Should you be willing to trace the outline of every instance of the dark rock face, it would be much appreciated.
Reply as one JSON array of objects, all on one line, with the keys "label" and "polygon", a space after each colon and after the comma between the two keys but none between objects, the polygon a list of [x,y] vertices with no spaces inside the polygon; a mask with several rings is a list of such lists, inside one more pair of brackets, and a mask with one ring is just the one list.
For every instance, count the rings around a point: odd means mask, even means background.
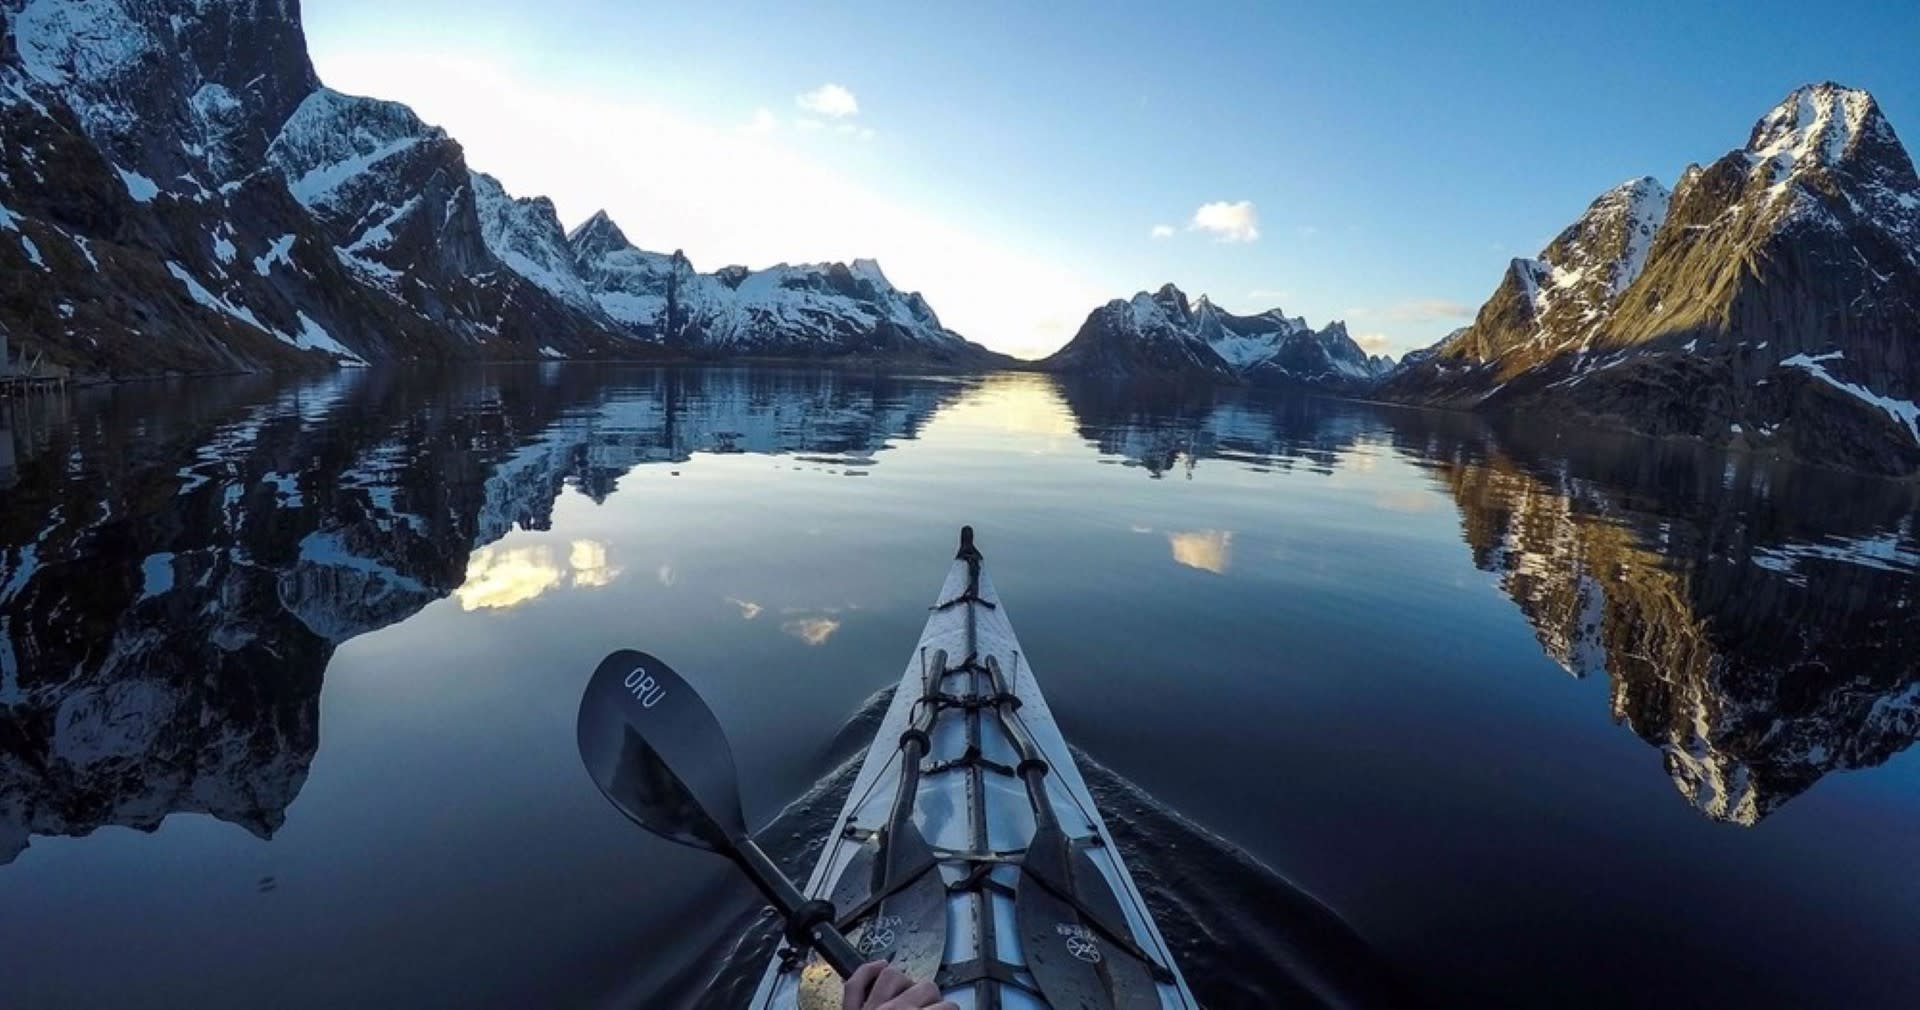
[{"label": "dark rock face", "polygon": [[1577,416],[1655,435],[1685,435],[1883,473],[1909,474],[1920,468],[1920,427],[1913,404],[1920,394],[1920,180],[1892,128],[1867,93],[1823,83],[1799,89],[1757,124],[1747,145],[1705,168],[1689,168],[1669,197],[1653,180],[1635,180],[1604,195],[1536,260],[1517,260],[1473,325],[1388,377],[1382,394],[1409,401]]},{"label": "dark rock face", "polygon": [[682,314],[655,318],[632,311],[635,282],[576,255],[548,199],[511,197],[490,177],[469,168],[459,143],[400,104],[340,94],[320,85],[308,58],[296,0],[212,0],[187,6],[144,0],[0,0],[0,272],[0,323],[20,353],[101,376],[323,367],[344,362],[544,357],[654,359],[698,353],[869,355],[970,366],[1004,361],[942,328],[922,298],[895,293],[874,264],[782,268],[770,291],[717,304],[713,291],[757,291],[751,271],[731,285],[686,271],[685,290],[665,271]]},{"label": "dark rock face", "polygon": [[1315,332],[1301,317],[1287,317],[1277,309],[1251,316],[1238,316],[1217,308],[1204,295],[1194,304],[1175,286],[1169,283],[1153,294],[1142,292],[1130,300],[1114,300],[1091,314],[1071,342],[1039,365],[1043,370],[1078,376],[1169,381],[1248,383],[1267,386],[1308,388],[1334,392],[1358,392],[1367,389],[1391,364],[1383,358],[1370,358],[1350,337],[1342,321]]}]

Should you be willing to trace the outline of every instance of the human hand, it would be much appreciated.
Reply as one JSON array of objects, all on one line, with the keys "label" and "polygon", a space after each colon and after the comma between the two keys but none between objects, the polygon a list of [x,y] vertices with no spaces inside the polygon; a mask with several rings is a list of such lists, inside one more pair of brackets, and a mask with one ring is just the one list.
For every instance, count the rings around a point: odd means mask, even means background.
[{"label": "human hand", "polygon": [[843,1010],[959,1010],[953,1002],[944,1000],[938,987],[929,981],[914,982],[903,972],[884,961],[874,961],[861,966],[846,982],[843,992]]}]

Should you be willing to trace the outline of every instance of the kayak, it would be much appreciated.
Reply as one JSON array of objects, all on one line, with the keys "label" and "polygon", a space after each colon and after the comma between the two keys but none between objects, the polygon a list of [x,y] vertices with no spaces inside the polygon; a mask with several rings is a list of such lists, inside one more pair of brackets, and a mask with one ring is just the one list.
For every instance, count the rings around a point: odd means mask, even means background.
[{"label": "kayak", "polygon": [[[1029,666],[967,528],[933,609],[806,888],[806,898],[831,902],[838,924],[863,960],[889,960],[917,980],[932,979],[962,1010],[1138,1010],[1197,1007],[1077,768]],[[824,962],[791,941],[774,956],[751,1007],[841,1010],[840,979]]]}]

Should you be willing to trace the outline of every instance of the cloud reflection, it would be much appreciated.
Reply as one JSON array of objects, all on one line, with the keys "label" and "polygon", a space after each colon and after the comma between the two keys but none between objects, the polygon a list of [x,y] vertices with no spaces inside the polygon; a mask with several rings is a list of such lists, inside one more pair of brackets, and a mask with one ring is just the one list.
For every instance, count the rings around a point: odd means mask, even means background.
[{"label": "cloud reflection", "polygon": [[823,645],[841,626],[841,622],[837,619],[825,617],[791,619],[781,624],[782,631],[797,638],[811,646]]},{"label": "cloud reflection", "polygon": [[1174,561],[1178,564],[1223,575],[1230,566],[1233,531],[1207,529],[1181,532],[1171,531],[1167,533]]},{"label": "cloud reflection", "polygon": [[598,588],[611,584],[622,572],[608,562],[606,545],[589,539],[572,541],[565,566],[559,563],[555,549],[548,545],[482,548],[470,557],[464,583],[453,593],[463,610],[509,609],[534,599],[564,584],[580,588]]}]

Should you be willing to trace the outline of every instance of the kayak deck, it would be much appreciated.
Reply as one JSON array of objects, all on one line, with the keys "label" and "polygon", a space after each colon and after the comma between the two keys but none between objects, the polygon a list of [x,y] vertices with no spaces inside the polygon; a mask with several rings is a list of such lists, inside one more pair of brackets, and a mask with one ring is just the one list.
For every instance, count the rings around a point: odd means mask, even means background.
[{"label": "kayak deck", "polygon": [[[884,864],[890,817],[896,814],[907,746],[923,753],[912,788],[911,820],[932,850],[930,873],[944,892],[944,944],[935,981],[962,1010],[1197,1007],[1116,848],[1016,640],[1006,610],[971,545],[970,530],[952,567],[805,892],[812,898],[836,897],[842,926],[862,952],[888,954],[896,933],[915,928],[874,905],[912,880],[867,881],[877,848]],[[1050,879],[1079,881],[1079,890],[1110,891],[1118,906],[1085,901],[1054,924],[1084,977],[1081,990],[1041,986],[1024,949],[1036,911],[1017,912],[1022,887],[1036,892],[1021,901],[1073,901],[1074,884],[1052,887],[1036,865],[1023,872],[1031,841],[1048,821],[1058,821],[1050,842],[1064,833],[1078,871]],[[806,1007],[839,1010],[839,982],[816,961],[803,968],[790,949],[771,964],[751,1005],[757,1008]],[[1036,794],[1043,796],[1049,810],[1036,811]]]}]

